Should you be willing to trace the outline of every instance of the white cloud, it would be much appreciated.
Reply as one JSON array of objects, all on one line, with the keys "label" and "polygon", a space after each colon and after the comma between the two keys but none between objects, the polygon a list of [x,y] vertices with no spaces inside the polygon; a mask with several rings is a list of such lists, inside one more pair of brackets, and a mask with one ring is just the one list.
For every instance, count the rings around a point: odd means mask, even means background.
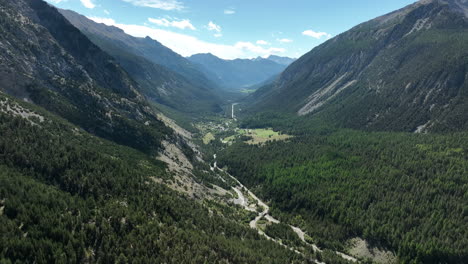
[{"label": "white cloud", "polygon": [[128,34],[137,37],[144,37],[148,36],[160,42],[174,51],[184,56],[188,56],[199,53],[211,53],[223,59],[248,58],[254,58],[260,56],[264,57],[273,54],[281,54],[287,51],[283,48],[274,48],[276,47],[265,48],[254,44],[250,42],[244,42],[240,41],[232,45],[212,43],[201,40],[195,37],[184,34],[177,33],[161,29],[156,29],[141,25],[121,24],[112,19],[107,18],[89,17],[97,23],[102,23],[118,27],[125,31]]},{"label": "white cloud", "polygon": [[110,12],[108,10],[104,10],[104,12],[106,15],[110,15]]},{"label": "white cloud", "polygon": [[303,32],[302,31],[302,35],[309,36],[314,38],[319,39],[323,37],[326,37],[328,39],[332,37],[332,35],[328,33],[324,32],[316,32],[312,30],[307,30]]},{"label": "white cloud", "polygon": [[278,42],[283,43],[289,43],[293,42],[293,40],[285,38],[281,38],[283,39],[277,39]]},{"label": "white cloud", "polygon": [[92,2],[91,0],[80,0],[84,7],[85,6],[87,8],[92,9],[96,7],[97,6],[93,3]]},{"label": "white cloud", "polygon": [[216,24],[211,21],[209,22],[207,27],[209,31],[212,31],[221,32],[221,28],[220,26]]},{"label": "white cloud", "polygon": [[171,27],[173,27],[181,29],[187,29],[196,30],[196,28],[191,24],[190,20],[185,19],[183,20],[175,21],[177,20],[171,21],[170,21],[164,18],[160,19],[148,18],[148,21],[152,23],[156,24],[160,26]]},{"label": "white cloud", "polygon": [[237,12],[235,10],[231,9],[226,9],[225,11],[224,9],[224,14],[229,15],[235,14]]},{"label": "white cloud", "polygon": [[132,4],[136,6],[138,6],[154,8],[165,10],[180,10],[184,9],[184,4],[176,0],[122,0],[124,1]]},{"label": "white cloud", "polygon": [[270,43],[264,40],[259,40],[255,42],[257,43],[255,44],[262,45],[270,45]]},{"label": "white cloud", "polygon": [[216,33],[215,35],[214,33],[214,37],[218,38],[224,36],[220,33]]}]

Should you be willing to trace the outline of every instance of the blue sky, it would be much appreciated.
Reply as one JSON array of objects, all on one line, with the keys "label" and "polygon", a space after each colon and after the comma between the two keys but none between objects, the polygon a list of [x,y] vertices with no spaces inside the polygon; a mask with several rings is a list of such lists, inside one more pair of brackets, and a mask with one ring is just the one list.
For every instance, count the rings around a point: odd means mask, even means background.
[{"label": "blue sky", "polygon": [[99,22],[120,27],[128,34],[139,37],[150,36],[183,56],[210,52],[224,59],[263,57],[273,54],[282,56],[299,57],[324,41],[345,31],[358,24],[413,3],[417,0],[274,0],[45,0],[60,8],[71,9]]}]

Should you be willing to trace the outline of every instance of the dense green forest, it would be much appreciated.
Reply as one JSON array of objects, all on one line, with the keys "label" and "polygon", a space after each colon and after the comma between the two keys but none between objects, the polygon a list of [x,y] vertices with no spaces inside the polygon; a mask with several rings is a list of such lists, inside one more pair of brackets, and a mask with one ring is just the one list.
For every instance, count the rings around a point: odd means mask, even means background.
[{"label": "dense green forest", "polygon": [[268,113],[263,113],[244,120],[243,127],[272,127],[296,136],[286,142],[272,142],[262,145],[250,145],[238,142],[218,155],[220,165],[225,166],[245,184],[253,188],[258,194],[271,203],[273,214],[282,220],[303,227],[319,245],[331,248],[342,249],[346,240],[358,236],[365,238],[371,243],[383,245],[396,251],[402,263],[467,263],[468,256],[468,133],[443,134],[418,134],[358,131],[345,129],[335,129],[318,120],[306,121],[298,117]]},{"label": "dense green forest", "polygon": [[61,119],[28,104],[16,102],[45,118],[41,121],[38,117],[25,118],[4,113],[8,109],[4,104],[0,113],[0,195],[0,263],[7,263],[129,263],[253,263],[307,263],[302,256],[260,237],[255,231],[240,223],[210,211],[200,203],[189,199],[153,181],[152,177],[166,179],[171,177],[166,171],[164,164],[138,151],[92,136]]},{"label": "dense green forest", "polygon": [[[263,55],[253,60],[222,60],[207,54],[185,58],[151,38],[130,37],[121,29],[96,23],[74,13],[64,11],[85,33],[76,28],[52,5],[42,0],[0,0],[0,186],[0,264],[25,263],[305,263],[349,264],[356,256],[361,264],[379,259],[372,251],[377,248],[387,260],[405,264],[434,263],[468,263],[468,77],[468,2],[464,0],[425,0],[359,25],[334,37],[324,32],[305,34],[324,42],[287,67],[263,58],[266,53],[289,52],[288,39],[277,39],[284,49],[273,48],[273,43],[238,42],[233,49],[221,44],[215,51],[221,57]],[[140,30],[142,25],[126,25],[127,29],[143,31],[151,35],[167,23],[175,30],[193,29],[194,36],[203,37],[188,19],[160,19],[163,24],[148,20],[155,31]],[[180,8],[162,8],[140,3],[129,3],[139,10],[144,7],[176,12],[195,8],[195,4],[177,3]],[[224,28],[210,21],[205,33],[223,36]],[[182,46],[205,40],[190,37],[174,48],[186,55]],[[254,92],[244,98],[240,92]],[[203,27],[192,17],[197,28]],[[265,128],[253,132],[248,128]]]}]

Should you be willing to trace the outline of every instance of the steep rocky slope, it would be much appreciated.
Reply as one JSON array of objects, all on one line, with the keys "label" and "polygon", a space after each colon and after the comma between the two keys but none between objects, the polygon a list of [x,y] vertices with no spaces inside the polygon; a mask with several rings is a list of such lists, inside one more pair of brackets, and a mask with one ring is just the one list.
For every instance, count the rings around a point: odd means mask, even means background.
[{"label": "steep rocky slope", "polygon": [[81,30],[87,35],[96,35],[114,42],[115,45],[123,49],[129,48],[131,51],[141,57],[145,58],[153,63],[164,66],[169,69],[178,73],[193,82],[212,88],[216,88],[214,84],[204,75],[198,67],[185,58],[166,47],[157,41],[149,37],[143,38],[136,38],[124,33],[124,31],[116,27],[96,23],[71,11],[64,10],[60,10],[70,21],[74,25]]},{"label": "steep rocky slope", "polygon": [[97,23],[81,15],[69,10],[59,10],[65,17],[94,43],[117,60],[122,67],[139,83],[142,93],[151,100],[185,113],[216,112],[220,111],[220,101],[212,84],[188,61],[152,39],[145,39],[132,37],[119,28]]},{"label": "steep rocky slope", "polygon": [[97,135],[147,152],[155,152],[160,146],[160,141],[172,132],[155,115],[139,93],[137,85],[121,67],[108,55],[102,51],[77,29],[72,25],[54,8],[42,1],[34,0],[25,0],[15,1],[1,0],[0,19],[0,90],[27,101],[31,101],[59,115]]},{"label": "steep rocky slope", "polygon": [[338,125],[362,129],[393,130],[417,132],[453,130],[463,130],[468,128],[468,118],[465,113],[468,109],[468,48],[468,0],[423,0],[394,12],[362,24],[330,40],[303,56],[285,70],[277,82],[261,89],[249,99],[255,110],[279,109],[283,111],[294,112],[299,115],[323,118]]}]

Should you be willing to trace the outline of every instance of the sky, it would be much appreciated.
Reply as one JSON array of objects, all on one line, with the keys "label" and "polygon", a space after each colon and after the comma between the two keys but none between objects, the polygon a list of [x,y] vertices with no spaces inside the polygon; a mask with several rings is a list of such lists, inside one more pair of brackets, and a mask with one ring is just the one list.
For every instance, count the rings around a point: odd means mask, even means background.
[{"label": "sky", "polygon": [[199,53],[211,53],[223,59],[266,57],[270,55],[286,56],[297,58],[329,39],[361,23],[393,11],[415,2],[417,0],[45,0],[57,7],[78,12],[97,22],[119,27],[129,34],[136,37],[151,37],[185,57]]}]

